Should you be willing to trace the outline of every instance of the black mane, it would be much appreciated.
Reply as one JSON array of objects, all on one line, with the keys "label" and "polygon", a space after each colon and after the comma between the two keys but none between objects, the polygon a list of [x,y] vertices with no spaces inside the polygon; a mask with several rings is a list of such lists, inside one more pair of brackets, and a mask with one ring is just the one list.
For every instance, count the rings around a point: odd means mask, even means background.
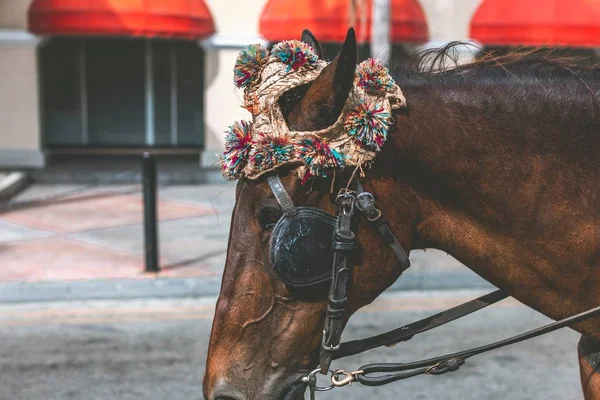
[{"label": "black mane", "polygon": [[589,58],[565,54],[557,49],[524,49],[508,51],[504,54],[485,53],[472,62],[458,65],[455,55],[457,47],[464,43],[452,43],[439,49],[425,51],[411,59],[392,64],[392,73],[407,99],[408,107],[396,112],[412,114],[420,124],[438,132],[461,132],[465,140],[472,140],[471,135],[489,138],[499,134],[508,137],[512,143],[519,143],[522,151],[559,154],[569,162],[579,162],[584,159],[597,164],[600,141],[600,64]]},{"label": "black mane", "polygon": [[442,47],[423,51],[412,57],[394,62],[391,68],[392,74],[399,84],[410,85],[428,83],[445,84],[469,83],[485,81],[529,81],[561,81],[565,79],[583,80],[592,83],[600,83],[600,63],[596,57],[584,55],[581,51],[575,52],[567,49],[553,48],[516,49],[507,51],[482,51],[476,60],[460,65],[458,58],[458,52],[468,43],[460,42],[452,42]]}]

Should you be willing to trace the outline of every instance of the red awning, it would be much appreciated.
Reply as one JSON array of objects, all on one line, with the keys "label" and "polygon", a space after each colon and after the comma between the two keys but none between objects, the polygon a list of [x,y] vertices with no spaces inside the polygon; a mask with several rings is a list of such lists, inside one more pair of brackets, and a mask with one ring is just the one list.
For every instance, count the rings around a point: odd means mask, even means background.
[{"label": "red awning", "polygon": [[[280,41],[299,37],[303,29],[309,29],[322,42],[343,42],[348,28],[352,24],[351,19],[350,0],[269,0],[263,10],[260,21],[260,34],[269,41]],[[391,0],[391,25],[390,40],[394,43],[425,43],[429,37],[425,15],[417,0]],[[363,9],[357,11],[354,25],[359,42],[369,42],[371,35],[371,20],[372,0],[365,0]]]},{"label": "red awning", "polygon": [[600,1],[596,0],[484,0],[475,14],[471,22],[471,37],[485,45],[514,45],[553,46],[557,45],[595,47],[600,46]]},{"label": "red awning", "polygon": [[109,36],[127,36],[196,39],[204,38],[214,33],[215,29],[209,10],[202,0],[33,0],[28,13],[28,25],[31,32],[44,35]]}]

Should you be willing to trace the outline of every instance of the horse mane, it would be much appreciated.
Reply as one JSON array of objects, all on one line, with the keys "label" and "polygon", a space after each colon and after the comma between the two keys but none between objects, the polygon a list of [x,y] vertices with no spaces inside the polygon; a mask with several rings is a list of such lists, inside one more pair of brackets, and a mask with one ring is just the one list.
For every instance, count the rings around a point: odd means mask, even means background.
[{"label": "horse mane", "polygon": [[[491,117],[496,127],[501,126],[503,135],[530,146],[529,151],[541,151],[552,152],[573,163],[586,160],[596,164],[598,147],[600,143],[600,64],[596,55],[592,57],[563,50],[542,48],[483,52],[473,61],[460,64],[458,58],[458,50],[466,43],[454,42],[438,49],[427,50],[399,62],[391,62],[392,75],[407,97],[408,107],[407,114],[419,107],[417,100],[434,99],[440,107],[435,115],[419,111],[419,118],[437,122],[444,117],[446,124],[454,124],[456,130],[462,124],[478,126],[483,119]],[[489,134],[494,135],[498,133],[498,129],[489,129]],[[478,135],[485,135],[488,130],[478,131]]]},{"label": "horse mane", "polygon": [[[567,126],[574,135],[577,130],[583,129],[589,133],[585,136],[595,141],[600,137],[600,57],[578,50],[559,48],[523,48],[504,50],[483,51],[472,62],[460,63],[458,57],[460,48],[469,44],[462,42],[452,42],[440,48],[426,50],[391,65],[392,75],[402,89],[409,93],[412,88],[424,88],[461,102],[479,107],[482,112],[495,112],[500,107],[511,112],[515,121],[524,121],[534,116],[546,115],[546,119],[552,116],[554,123]],[[546,110],[555,110],[548,114]]]},{"label": "horse mane", "polygon": [[459,58],[459,51],[463,48],[468,48],[469,44],[464,42],[452,42],[439,48],[428,49],[402,60],[398,60],[392,63],[391,69],[395,79],[403,84],[421,84],[425,82],[440,84],[448,83],[453,84],[461,82],[511,80],[559,80],[567,78],[589,81],[600,81],[600,63],[596,57],[592,57],[559,48],[519,48],[507,51],[495,50],[482,50],[479,56],[473,61],[461,64]]}]

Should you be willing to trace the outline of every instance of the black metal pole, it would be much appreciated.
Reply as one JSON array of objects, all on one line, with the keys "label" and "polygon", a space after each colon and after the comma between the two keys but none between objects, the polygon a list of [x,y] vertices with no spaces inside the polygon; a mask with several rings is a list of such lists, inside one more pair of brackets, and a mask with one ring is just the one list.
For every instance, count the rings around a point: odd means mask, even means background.
[{"label": "black metal pole", "polygon": [[148,152],[144,152],[143,157],[143,190],[144,212],[144,234],[145,256],[145,268],[146,272],[157,272],[160,270],[158,258],[158,244],[157,221],[157,192],[156,161],[154,156]]}]

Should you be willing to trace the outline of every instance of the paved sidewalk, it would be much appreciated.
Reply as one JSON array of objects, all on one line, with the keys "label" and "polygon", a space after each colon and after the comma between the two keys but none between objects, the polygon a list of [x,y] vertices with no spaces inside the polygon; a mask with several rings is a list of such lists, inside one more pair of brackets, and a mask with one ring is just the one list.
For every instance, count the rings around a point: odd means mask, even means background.
[{"label": "paved sidewalk", "polygon": [[[160,187],[158,204],[161,272],[157,274],[144,273],[142,198],[139,185],[89,187],[79,193],[81,186],[59,185],[34,185],[12,200],[13,208],[0,214],[0,302],[79,299],[83,298],[212,296],[217,295],[225,259],[231,212],[234,204],[235,183]],[[408,289],[439,289],[485,287],[489,285],[469,270],[444,253],[429,250],[411,253],[413,266],[394,287]]]}]

